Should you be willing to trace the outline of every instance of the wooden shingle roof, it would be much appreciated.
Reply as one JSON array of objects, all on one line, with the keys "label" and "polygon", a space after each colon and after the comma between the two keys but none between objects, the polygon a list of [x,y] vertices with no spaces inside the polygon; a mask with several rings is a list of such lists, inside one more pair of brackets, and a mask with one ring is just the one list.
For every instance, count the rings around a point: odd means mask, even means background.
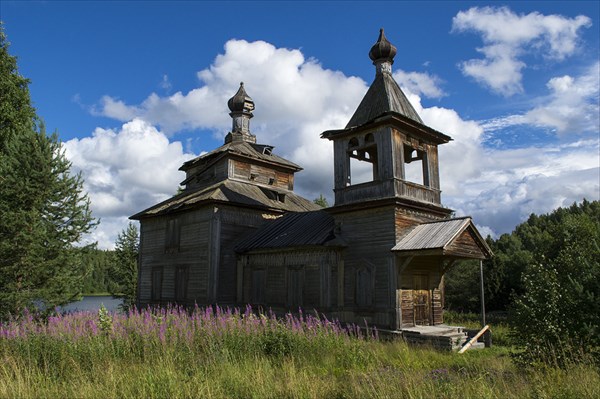
[{"label": "wooden shingle roof", "polygon": [[299,212],[320,209],[319,206],[289,190],[285,190],[270,186],[265,186],[228,179],[220,182],[212,186],[196,190],[185,191],[179,194],[130,217],[132,219],[137,220],[147,217],[171,213],[211,203],[229,203],[234,205],[286,212]]},{"label": "wooden shingle roof", "polygon": [[227,143],[212,151],[185,162],[179,169],[185,171],[199,164],[205,164],[209,163],[223,155],[228,154],[236,155],[250,159],[257,160],[296,171],[303,170],[300,166],[290,161],[276,155],[272,153],[272,146],[251,143],[243,141],[236,141]]},{"label": "wooden shingle roof", "polygon": [[414,227],[402,238],[397,243],[392,249],[392,251],[409,255],[453,255],[460,258],[464,258],[487,259],[493,255],[491,250],[485,241],[477,230],[470,217],[464,217],[462,218],[450,219],[428,223],[421,224]]},{"label": "wooden shingle roof", "polygon": [[377,74],[377,75],[355,112],[348,123],[346,129],[363,125],[386,113],[391,112],[397,113],[422,124],[423,122],[418,114],[394,79],[391,74],[385,73]]}]

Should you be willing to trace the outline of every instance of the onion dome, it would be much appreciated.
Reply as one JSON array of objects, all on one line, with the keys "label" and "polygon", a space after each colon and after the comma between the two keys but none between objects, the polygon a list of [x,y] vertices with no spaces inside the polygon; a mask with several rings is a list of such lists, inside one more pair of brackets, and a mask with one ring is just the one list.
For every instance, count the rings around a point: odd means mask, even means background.
[{"label": "onion dome", "polygon": [[397,52],[397,50],[395,46],[389,42],[385,36],[383,27],[381,28],[378,40],[371,48],[369,54],[370,59],[375,63],[384,61],[388,61],[393,65],[393,60]]},{"label": "onion dome", "polygon": [[242,81],[239,88],[237,92],[233,97],[228,100],[228,106],[232,114],[243,113],[252,116],[252,112],[254,109],[254,102],[251,97],[249,97],[244,88],[244,84]]}]

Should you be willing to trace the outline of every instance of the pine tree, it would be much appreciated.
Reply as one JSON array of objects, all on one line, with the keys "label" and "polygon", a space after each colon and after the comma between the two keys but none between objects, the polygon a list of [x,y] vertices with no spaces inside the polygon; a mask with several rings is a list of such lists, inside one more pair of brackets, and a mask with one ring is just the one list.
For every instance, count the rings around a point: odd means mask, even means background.
[{"label": "pine tree", "polygon": [[128,309],[135,304],[137,293],[138,265],[139,243],[139,234],[136,225],[130,222],[126,228],[118,236],[115,244],[114,261],[109,273],[111,283],[111,295],[123,298],[123,308]]},{"label": "pine tree", "polygon": [[91,214],[89,200],[83,189],[82,176],[70,174],[71,164],[66,157],[56,133],[48,136],[30,101],[28,87],[29,81],[18,73],[16,58],[8,53],[9,44],[0,25],[0,318],[32,306],[36,302],[50,309],[68,302],[80,296],[82,283],[86,270],[79,253],[74,247],[96,224]]}]

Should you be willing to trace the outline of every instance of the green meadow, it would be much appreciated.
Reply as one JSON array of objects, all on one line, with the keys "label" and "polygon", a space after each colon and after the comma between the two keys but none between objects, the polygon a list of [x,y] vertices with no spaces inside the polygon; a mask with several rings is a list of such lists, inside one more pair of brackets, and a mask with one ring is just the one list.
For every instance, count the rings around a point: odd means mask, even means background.
[{"label": "green meadow", "polygon": [[[280,318],[269,315],[218,309],[197,309],[192,312],[172,309],[133,311],[126,314],[82,313],[44,318],[27,315],[0,325],[0,398],[323,398],[600,398],[600,373],[590,362],[579,362],[560,367],[549,364],[525,367],[518,366],[513,359],[514,348],[504,343],[509,337],[499,338],[501,344],[490,349],[469,351],[462,355],[408,346],[400,340],[389,341],[379,337],[376,331],[368,332],[311,315]],[[506,325],[494,330],[507,331]]]}]

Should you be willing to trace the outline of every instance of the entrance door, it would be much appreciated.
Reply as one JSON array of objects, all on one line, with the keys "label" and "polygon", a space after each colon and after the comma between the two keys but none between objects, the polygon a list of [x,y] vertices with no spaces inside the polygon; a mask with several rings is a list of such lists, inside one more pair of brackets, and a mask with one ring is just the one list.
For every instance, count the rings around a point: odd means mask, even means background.
[{"label": "entrance door", "polygon": [[414,274],[413,279],[413,295],[414,317],[414,325],[430,325],[431,304],[428,275],[424,274]]}]

